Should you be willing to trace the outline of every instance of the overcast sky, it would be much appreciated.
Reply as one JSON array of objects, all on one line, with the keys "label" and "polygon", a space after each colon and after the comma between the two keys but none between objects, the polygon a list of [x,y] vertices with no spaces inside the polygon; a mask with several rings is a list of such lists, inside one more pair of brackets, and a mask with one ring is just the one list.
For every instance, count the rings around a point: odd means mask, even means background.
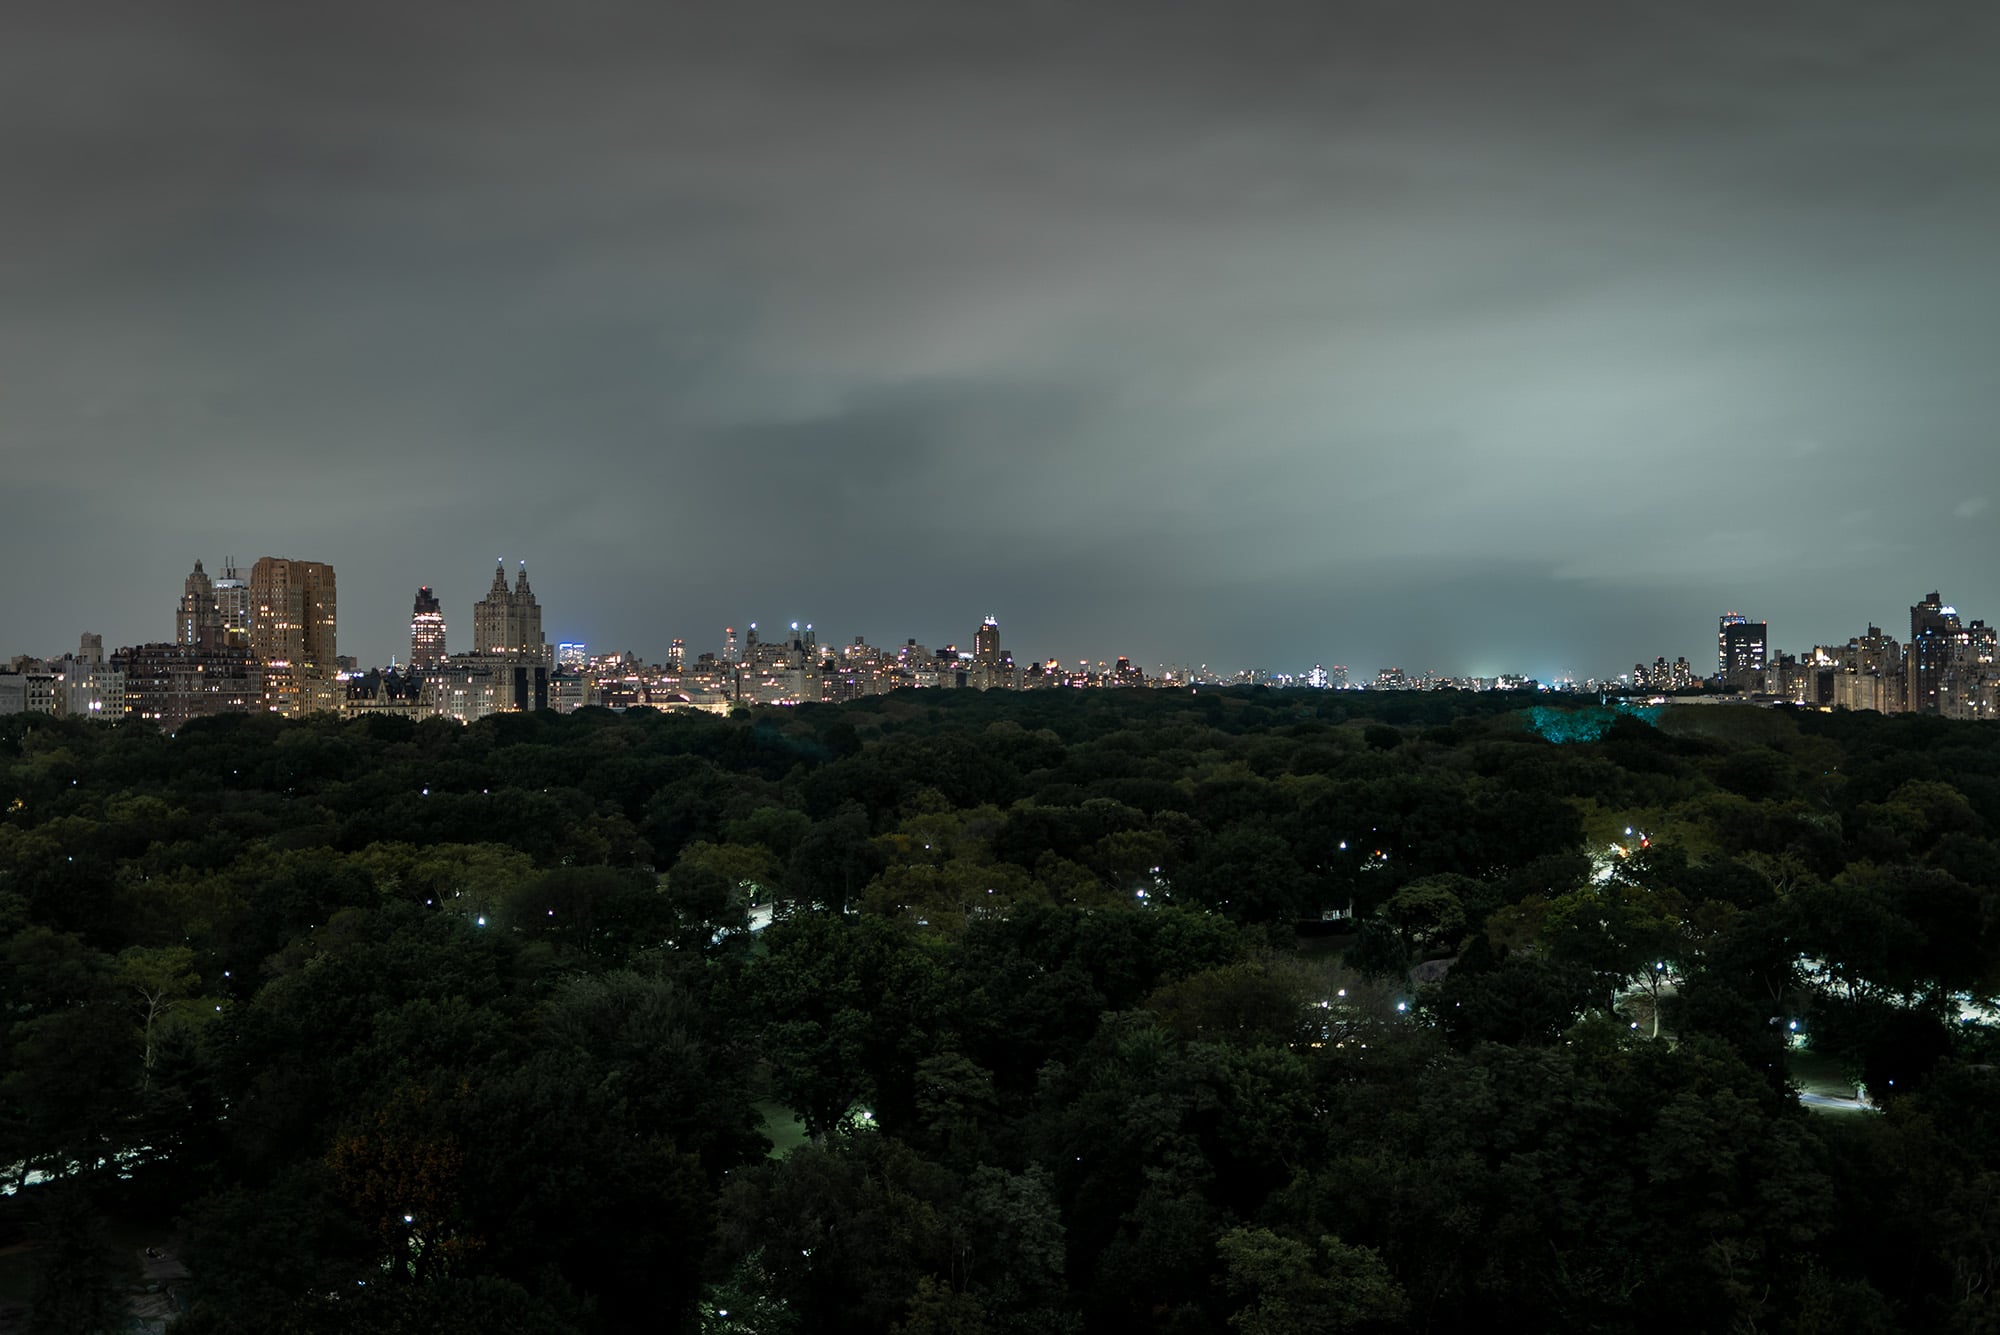
[{"label": "overcast sky", "polygon": [[662,658],[672,636],[712,651],[727,625],[814,620],[825,639],[969,644],[989,612],[1015,655],[1302,668],[1612,673],[1660,653],[1711,665],[1717,612],[1747,611],[1787,649],[1907,622],[1907,606],[1934,587],[1967,614],[2000,619],[1993,536],[2000,485],[2000,7],[1941,3],[1412,3],[840,3],[55,5],[0,3],[0,655],[165,638],[189,566],[280,555],[328,561],[338,572],[341,649],[373,663],[404,655],[414,588],[437,588],[459,651],[496,557],[528,561],[550,636]]}]

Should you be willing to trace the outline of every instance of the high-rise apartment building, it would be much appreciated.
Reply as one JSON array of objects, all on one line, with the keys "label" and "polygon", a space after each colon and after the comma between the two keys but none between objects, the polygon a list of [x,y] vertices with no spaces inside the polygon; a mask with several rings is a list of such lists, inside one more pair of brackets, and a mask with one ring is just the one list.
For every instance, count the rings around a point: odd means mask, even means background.
[{"label": "high-rise apartment building", "polygon": [[336,649],[337,608],[334,570],[321,562],[265,557],[254,563],[249,583],[251,655],[263,669],[266,707],[289,718],[338,708]]},{"label": "high-rise apartment building", "polygon": [[1739,613],[1724,613],[1719,620],[1719,673],[1724,683],[1748,691],[1761,689],[1766,665],[1767,627],[1766,622],[1752,622]]},{"label": "high-rise apartment building", "polygon": [[111,720],[121,719],[126,712],[125,675],[104,662],[100,642],[96,657],[78,656],[65,661],[57,686],[56,712],[61,715]]},{"label": "high-rise apartment building", "polygon": [[174,639],[121,648],[105,668],[101,636],[86,635],[66,677],[72,710],[104,717],[121,715],[146,719],[172,733],[191,719],[225,712],[260,711],[268,707],[264,692],[265,674],[253,659],[246,637],[232,630],[213,581],[198,560],[184,584],[175,616]]},{"label": "high-rise apartment building", "polygon": [[1894,638],[1886,635],[1876,626],[1870,623],[1865,634],[1851,638],[1844,646],[1828,648],[1828,655],[1835,663],[1832,703],[1836,709],[1861,710],[1891,714],[1904,712],[1906,683],[1903,649]]},{"label": "high-rise apartment building", "polygon": [[214,648],[165,643],[149,643],[118,650],[112,665],[122,676],[122,706],[127,717],[145,719],[171,734],[192,719],[226,713],[260,712],[268,708],[265,672],[246,647],[226,645]]},{"label": "high-rise apartment building", "polygon": [[1956,636],[1955,652],[1937,687],[1937,712],[1947,718],[1977,720],[2000,718],[2000,634],[1983,620],[1975,619],[1961,627]]},{"label": "high-rise apartment building", "polygon": [[250,606],[249,586],[233,563],[233,558],[225,557],[225,573],[211,582],[226,642],[237,647],[247,647],[249,642]]},{"label": "high-rise apartment building", "polygon": [[487,597],[474,605],[474,655],[529,660],[546,663],[549,651],[543,635],[541,611],[530,587],[523,560],[513,590],[508,589],[503,565],[498,565]]},{"label": "high-rise apartment building", "polygon": [[440,602],[430,586],[420,586],[414,600],[411,630],[409,665],[414,672],[441,665],[447,655],[447,626]]},{"label": "high-rise apartment building", "polygon": [[1968,638],[1955,609],[1942,603],[1938,591],[1933,591],[1910,609],[1911,632],[1906,658],[1908,708],[1912,713],[1939,713],[1939,689],[1967,646]]},{"label": "high-rise apartment building", "polygon": [[986,616],[975,630],[974,645],[966,670],[966,684],[982,689],[1013,689],[1018,685],[1011,656],[1002,649],[997,617]]},{"label": "high-rise apartment building", "polygon": [[469,722],[493,712],[538,710],[548,707],[553,653],[543,636],[541,611],[522,562],[513,588],[508,587],[503,564],[498,564],[487,597],[474,604],[472,652],[446,660],[426,672],[427,688],[440,713]]},{"label": "high-rise apartment building", "polygon": [[184,646],[207,648],[219,647],[223,641],[223,624],[211,579],[205,572],[201,561],[197,559],[191,573],[187,576],[176,616],[175,643]]}]

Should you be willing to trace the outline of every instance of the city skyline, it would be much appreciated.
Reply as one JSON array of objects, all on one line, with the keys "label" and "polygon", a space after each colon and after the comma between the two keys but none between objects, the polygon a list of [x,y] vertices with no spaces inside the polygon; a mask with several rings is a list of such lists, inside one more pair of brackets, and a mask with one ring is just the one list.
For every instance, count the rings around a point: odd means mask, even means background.
[{"label": "city skyline", "polygon": [[[1313,669],[1340,666],[1357,686],[1387,671],[1452,678],[1528,677],[1543,682],[1613,682],[1657,660],[1665,667],[1681,658],[1698,678],[1762,673],[1767,649],[1774,664],[1780,652],[1804,653],[1816,646],[1845,644],[1882,624],[1900,625],[1897,609],[1875,609],[1816,635],[1797,632],[1788,618],[1723,611],[1715,654],[1652,646],[1683,631],[1676,629],[1635,645],[1624,659],[1578,667],[1501,662],[1472,648],[1440,661],[1373,659],[1330,643],[1302,660],[1200,658],[1182,654],[1151,658],[1096,646],[1077,652],[1037,645],[1009,617],[964,614],[955,630],[949,618],[934,611],[903,618],[907,625],[882,629],[824,626],[817,617],[762,621],[739,617],[704,637],[698,628],[668,625],[638,645],[598,639],[559,610],[565,584],[558,566],[556,623],[569,629],[544,633],[543,609],[529,589],[526,558],[517,559],[510,588],[507,557],[501,556],[480,599],[467,598],[458,614],[448,584],[415,586],[414,608],[386,633],[380,626],[359,629],[340,619],[340,648],[363,669],[411,664],[417,624],[422,622],[427,643],[454,654],[511,654],[534,642],[544,645],[553,664],[556,645],[585,646],[594,657],[629,653],[650,664],[674,663],[677,648],[689,663],[706,654],[724,660],[741,638],[761,627],[765,638],[804,626],[809,638],[834,651],[858,638],[891,648],[907,640],[937,649],[953,644],[970,657],[989,658],[986,636],[1004,626],[1008,655],[1023,654],[1021,664],[1057,660],[1066,665],[1109,664],[1123,657],[1145,670],[1204,668],[1219,674],[1258,672],[1304,679]],[[222,617],[209,632],[189,620],[199,590],[214,600],[249,591],[231,558],[213,581],[204,572],[205,557],[197,557],[180,581],[183,592],[164,636],[94,626],[70,630],[69,645],[83,632],[116,647],[168,640],[191,645],[213,635],[219,644],[226,624],[247,635],[248,597],[235,613],[216,603],[208,612]],[[13,656],[56,659],[73,650],[0,641],[0,663]],[[1755,631],[1755,660],[1743,659],[1732,674],[1731,634]],[[257,564],[323,570],[329,582],[340,564],[262,557]],[[1957,612],[1934,589],[1917,604],[1903,603],[1914,616],[1925,608],[1951,616]],[[378,657],[357,649],[380,639],[395,645]]]},{"label": "city skyline", "polygon": [[1717,616],[1716,674],[1702,673],[1684,656],[1638,659],[1629,673],[1466,672],[1387,665],[1358,673],[1339,661],[1310,667],[1158,663],[1151,674],[1125,654],[1094,662],[1036,650],[1016,656],[990,611],[977,624],[971,643],[822,638],[814,622],[726,627],[721,651],[687,658],[685,638],[673,638],[664,662],[628,650],[591,653],[586,642],[548,640],[524,559],[510,585],[504,559],[497,562],[487,594],[473,606],[471,650],[451,655],[442,602],[427,584],[414,595],[406,670],[337,654],[336,573],[328,563],[263,556],[245,582],[230,558],[218,580],[196,559],[174,607],[174,640],[123,645],[106,659],[102,632],[82,632],[74,654],[12,657],[0,677],[0,713],[36,712],[150,720],[169,733],[197,717],[242,711],[476,721],[496,712],[646,706],[723,712],[742,704],[838,703],[909,687],[987,691],[1229,684],[1312,688],[1514,690],[1524,687],[1650,696],[1718,685],[1749,703],[2000,720],[2000,632],[1982,617],[1965,617],[1935,589],[1910,606],[1907,645],[1869,620],[1864,633],[1829,637],[1791,653],[1771,642],[1768,623],[1731,610]]},{"label": "city skyline", "polygon": [[32,652],[69,645],[79,627],[162,636],[149,569],[178,582],[194,552],[339,552],[345,645],[371,661],[397,651],[412,588],[431,583],[461,619],[483,556],[528,554],[551,581],[551,635],[659,652],[764,610],[854,632],[970,639],[959,618],[996,608],[1024,644],[1146,662],[1368,663],[1578,672],[1697,652],[1718,608],[1762,609],[1796,643],[1905,605],[1913,583],[1988,606],[2000,391],[1983,364],[2000,331],[1990,220],[2000,208],[2000,12],[1844,1],[1751,11],[1715,0],[1627,12],[1574,0],[1420,7],[1335,3],[946,7],[865,0],[849,7],[493,6],[187,7],[112,3],[19,12],[4,53],[7,250],[0,634]]}]

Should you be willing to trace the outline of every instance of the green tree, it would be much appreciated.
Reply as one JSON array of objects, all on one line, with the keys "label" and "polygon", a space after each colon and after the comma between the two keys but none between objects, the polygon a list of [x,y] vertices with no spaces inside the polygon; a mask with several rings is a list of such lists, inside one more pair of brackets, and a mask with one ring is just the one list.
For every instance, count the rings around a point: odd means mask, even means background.
[{"label": "green tree", "polygon": [[1384,1332],[1402,1329],[1408,1306],[1406,1296],[1373,1249],[1352,1247],[1331,1236],[1321,1236],[1315,1248],[1265,1229],[1237,1227],[1222,1234],[1217,1243],[1224,1264],[1225,1284],[1233,1300],[1244,1304],[1229,1316],[1229,1327],[1246,1335],[1348,1335],[1353,1332]]},{"label": "green tree", "polygon": [[128,1146],[136,1132],[132,1117],[138,1106],[139,1081],[133,1078],[132,1028],[116,988],[113,962],[74,936],[31,925],[0,946],[0,996],[7,1003],[0,1031],[0,1162],[21,1186],[35,1170],[58,1176],[100,1168]]},{"label": "green tree", "polygon": [[1456,951],[1468,923],[1461,891],[1470,879],[1446,874],[1415,879],[1396,890],[1376,912],[1396,933],[1409,959],[1428,959]]},{"label": "green tree", "polygon": [[[184,946],[152,948],[130,947],[118,956],[117,980],[131,997],[139,1019],[142,1041],[142,1085],[151,1086],[159,1041],[176,1023],[197,1022],[202,1018],[195,1005],[201,985],[193,951]],[[220,1002],[210,1002],[210,1016],[220,1009]]]},{"label": "green tree", "polygon": [[126,1318],[119,1259],[109,1242],[103,1220],[81,1189],[68,1185],[39,1189],[36,1199],[38,1209],[33,1256],[33,1289],[26,1328],[30,1335],[89,1335],[121,1329]]}]

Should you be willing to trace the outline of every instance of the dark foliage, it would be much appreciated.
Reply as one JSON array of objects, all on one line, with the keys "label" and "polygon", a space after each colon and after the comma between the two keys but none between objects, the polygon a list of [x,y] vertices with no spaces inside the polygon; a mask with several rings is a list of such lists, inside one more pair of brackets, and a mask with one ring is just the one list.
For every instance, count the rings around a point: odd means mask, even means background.
[{"label": "dark foliage", "polygon": [[[475,726],[225,717],[157,733],[21,716],[0,720],[0,1173],[0,1241],[32,1259],[33,1330],[106,1328],[124,1304],[129,1265],[109,1238],[170,1228],[192,1274],[179,1331],[916,1332],[1986,1330],[2000,1318],[2000,1043],[1982,1007],[2000,985],[2000,730],[1928,720],[1696,707],[1586,730],[1600,739],[1556,746],[1522,722],[1531,697],[1242,692],[926,693],[717,718],[635,711],[493,717]],[[1798,1062],[1862,1082],[1876,1111],[1808,1112],[1788,1076]]]}]

